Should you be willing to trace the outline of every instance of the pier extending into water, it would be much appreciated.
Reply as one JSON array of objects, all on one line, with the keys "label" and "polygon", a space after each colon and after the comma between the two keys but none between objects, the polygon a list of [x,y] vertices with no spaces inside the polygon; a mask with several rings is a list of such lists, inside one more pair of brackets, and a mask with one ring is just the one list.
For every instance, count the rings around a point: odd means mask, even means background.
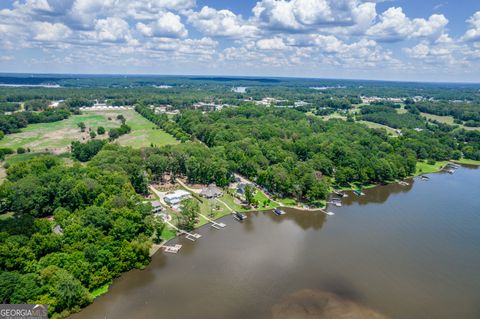
[{"label": "pier extending into water", "polygon": [[204,215],[200,213],[199,212],[199,216],[200,216],[206,220],[212,225],[210,226],[216,229],[220,229],[226,227],[226,224],[225,224],[221,222],[220,223],[215,221]]},{"label": "pier extending into water", "polygon": [[178,232],[185,235],[187,239],[188,239],[192,241],[196,241],[196,239],[198,239],[202,237],[200,234],[194,233],[190,233],[186,231],[179,228],[170,222],[171,221],[164,220],[165,223],[174,229]]}]

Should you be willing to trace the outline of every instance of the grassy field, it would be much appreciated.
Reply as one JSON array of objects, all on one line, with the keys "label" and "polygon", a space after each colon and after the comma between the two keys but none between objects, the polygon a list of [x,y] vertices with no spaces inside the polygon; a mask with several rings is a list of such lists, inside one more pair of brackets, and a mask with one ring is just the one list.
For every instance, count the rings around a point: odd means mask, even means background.
[{"label": "grassy field", "polygon": [[1,214],[0,215],[0,221],[8,219],[13,217],[14,213],[10,212],[9,213]]},{"label": "grassy field", "polygon": [[[455,125],[454,120],[455,119],[451,116],[440,116],[432,114],[425,113],[421,113],[421,115],[427,119],[431,120],[435,120],[441,123],[442,123],[450,125]],[[468,127],[463,125],[455,124],[462,128],[466,130],[480,130],[480,127]]]},{"label": "grassy field", "polygon": [[219,199],[221,200],[227,204],[230,208],[236,211],[248,211],[244,207],[236,203],[233,196],[229,194],[224,193],[224,195]]},{"label": "grassy field", "polygon": [[441,116],[425,113],[421,113],[421,115],[427,119],[431,120],[435,120],[441,123],[452,125],[454,124],[454,118],[451,116]]},{"label": "grassy field", "polygon": [[426,162],[417,162],[416,167],[416,175],[428,173],[438,172],[440,170],[449,162],[445,161],[439,161],[432,165],[431,165]]},{"label": "grassy field", "polygon": [[91,294],[93,298],[96,298],[108,292],[109,288],[111,284],[111,282],[109,283],[107,283],[100,287],[92,291]]},{"label": "grassy field", "polygon": [[453,162],[460,164],[471,165],[475,165],[480,166],[480,161],[473,160],[467,159],[463,159],[465,158],[458,160],[454,160]]},{"label": "grassy field", "polygon": [[[217,219],[230,214],[230,210],[226,206],[220,202],[214,199],[202,199],[200,202],[200,213],[205,216],[213,220]],[[207,224],[210,222],[208,220],[200,216],[199,221],[196,225],[197,228],[205,224]]]},{"label": "grassy field", "polygon": [[297,205],[297,201],[295,199],[291,198],[280,198],[282,199],[277,199],[277,202],[279,202],[283,204],[285,206],[295,206]]},{"label": "grassy field", "polygon": [[405,104],[402,103],[400,108],[396,109],[397,113],[399,114],[403,114],[408,113],[408,110],[405,109]]},{"label": "grassy field", "polygon": [[[11,134],[4,137],[0,142],[0,147],[7,147],[15,149],[19,147],[29,148],[34,151],[43,151],[47,150],[60,152],[66,151],[71,142],[77,140],[89,140],[88,129],[96,130],[100,125],[107,129],[119,127],[121,123],[116,119],[117,115],[122,114],[126,119],[128,124],[133,129],[130,134],[122,136],[118,141],[121,145],[130,146],[137,148],[148,146],[152,144],[159,146],[178,143],[172,136],[161,130],[156,129],[155,125],[139,115],[133,110],[99,110],[97,111],[86,111],[81,115],[74,115],[67,119],[59,122],[34,124],[28,126],[19,133]],[[78,124],[83,121],[87,128],[86,133],[81,133]],[[107,133],[102,137],[96,138],[107,138]]]},{"label": "grassy field", "polygon": [[395,129],[392,128],[388,126],[372,122],[368,121],[358,121],[357,123],[365,124],[367,127],[375,129],[384,129],[390,134],[394,136],[398,136],[398,134]]},{"label": "grassy field", "polygon": [[[269,210],[279,206],[278,204],[272,201],[269,201],[269,199],[262,191],[258,190],[256,191],[254,198],[259,202],[259,206],[258,209],[263,210]],[[263,204],[266,203],[266,205]]]},{"label": "grassy field", "polygon": [[327,121],[333,119],[347,120],[347,117],[336,112],[329,115],[323,116],[321,116],[322,120]]}]

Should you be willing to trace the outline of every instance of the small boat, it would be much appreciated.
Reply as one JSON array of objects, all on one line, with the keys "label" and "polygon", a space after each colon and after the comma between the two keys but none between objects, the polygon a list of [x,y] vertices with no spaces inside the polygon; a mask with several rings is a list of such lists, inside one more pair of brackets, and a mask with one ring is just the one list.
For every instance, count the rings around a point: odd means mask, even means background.
[{"label": "small boat", "polygon": [[247,219],[247,216],[246,215],[239,212],[234,212],[233,214],[233,218],[238,221],[242,221]]},{"label": "small boat", "polygon": [[450,169],[446,171],[450,174],[454,174],[455,172],[455,170],[454,169]]},{"label": "small boat", "polygon": [[275,215],[279,216],[287,214],[286,213],[286,212],[278,208],[275,208],[273,211]]},{"label": "small boat", "polygon": [[398,184],[404,186],[409,186],[410,184],[404,181],[399,181]]},{"label": "small boat", "polygon": [[334,191],[333,193],[341,198],[345,197],[349,196],[344,193],[338,191]]},{"label": "small boat", "polygon": [[326,215],[332,216],[335,215],[333,212],[326,212]]},{"label": "small boat", "polygon": [[355,190],[353,191],[355,195],[360,196],[364,196],[365,194],[360,190]]},{"label": "small boat", "polygon": [[429,180],[430,178],[428,176],[422,175],[421,178],[423,180]]}]

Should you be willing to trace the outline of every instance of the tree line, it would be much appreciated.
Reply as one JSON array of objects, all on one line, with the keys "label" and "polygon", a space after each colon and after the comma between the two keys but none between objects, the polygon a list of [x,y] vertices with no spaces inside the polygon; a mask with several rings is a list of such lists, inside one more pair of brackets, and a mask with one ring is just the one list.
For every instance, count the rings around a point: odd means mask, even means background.
[{"label": "tree line", "polygon": [[151,108],[146,106],[142,104],[135,105],[135,111],[168,133],[174,136],[174,137],[182,142],[189,140],[190,136],[180,127],[174,122],[170,121],[167,115],[163,113],[157,115]]},{"label": "tree line", "polygon": [[70,110],[61,108],[63,109],[50,109],[40,112],[32,112],[28,111],[15,113],[10,115],[0,115],[0,132],[3,132],[5,134],[9,134],[19,132],[20,129],[25,127],[30,124],[41,123],[54,122],[64,120],[70,116]]}]

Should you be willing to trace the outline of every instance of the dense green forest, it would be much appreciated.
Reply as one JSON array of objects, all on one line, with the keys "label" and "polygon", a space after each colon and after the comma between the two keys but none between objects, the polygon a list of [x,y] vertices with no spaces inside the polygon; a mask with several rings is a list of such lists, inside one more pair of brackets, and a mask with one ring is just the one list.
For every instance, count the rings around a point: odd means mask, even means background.
[{"label": "dense green forest", "polygon": [[383,182],[405,177],[414,173],[417,160],[442,160],[451,159],[454,152],[458,150],[463,151],[468,158],[480,158],[480,133],[460,131],[455,134],[436,129],[422,131],[406,130],[402,137],[391,138],[383,131],[370,129],[360,124],[341,121],[331,121],[325,122],[313,116],[308,116],[298,111],[286,109],[275,109],[246,106],[207,114],[196,111],[185,111],[176,119],[180,126],[186,131],[212,148],[224,153],[224,157],[230,164],[231,169],[245,175],[280,196],[291,196],[313,201],[325,198],[330,180],[339,186],[354,182],[358,183]]},{"label": "dense green forest", "polygon": [[7,102],[0,102],[0,114],[4,114],[6,112],[12,112],[16,111],[20,109],[20,105],[19,103]]},{"label": "dense green forest", "polygon": [[409,129],[420,128],[422,129],[425,128],[425,120],[417,114],[409,113],[405,113],[401,114],[397,113],[396,109],[392,107],[388,106],[378,105],[369,105],[361,107],[361,114],[356,118],[359,120],[364,120],[373,122],[385,125],[394,128],[398,129],[405,128]]},{"label": "dense green forest", "polygon": [[[149,238],[152,234],[153,224],[150,215],[150,205],[142,204],[141,197],[137,196],[128,176],[122,169],[102,158],[99,153],[99,158],[85,167],[76,164],[70,168],[54,156],[44,156],[12,166],[8,169],[8,180],[0,188],[0,213],[13,212],[15,217],[0,221],[0,299],[2,303],[48,303],[50,314],[65,316],[92,301],[91,292],[128,270],[145,266],[149,261]],[[140,162],[138,153],[127,150],[128,163],[135,161]]]}]

